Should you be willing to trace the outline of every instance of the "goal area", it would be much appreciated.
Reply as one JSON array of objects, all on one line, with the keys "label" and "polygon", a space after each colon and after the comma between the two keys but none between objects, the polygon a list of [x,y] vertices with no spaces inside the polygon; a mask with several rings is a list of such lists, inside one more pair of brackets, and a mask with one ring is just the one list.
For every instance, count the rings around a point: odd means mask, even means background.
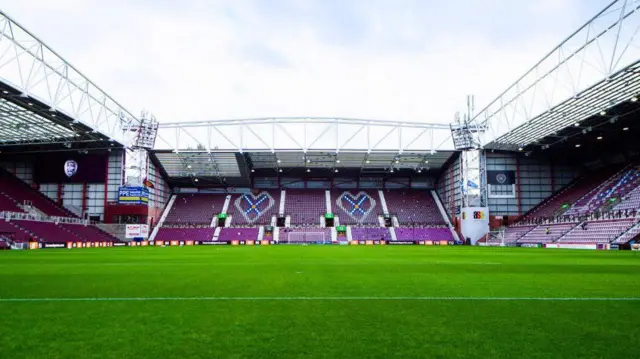
[{"label": "goal area", "polygon": [[323,244],[330,243],[330,239],[326,235],[324,232],[293,232],[288,234],[287,239],[283,243],[292,244]]}]

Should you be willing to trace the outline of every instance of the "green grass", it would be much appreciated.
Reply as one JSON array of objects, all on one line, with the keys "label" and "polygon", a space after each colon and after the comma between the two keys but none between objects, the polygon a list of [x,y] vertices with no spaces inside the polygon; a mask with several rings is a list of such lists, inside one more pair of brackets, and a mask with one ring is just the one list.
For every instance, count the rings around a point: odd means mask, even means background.
[{"label": "green grass", "polygon": [[[0,301],[0,358],[432,358],[640,358],[640,301],[430,300],[368,300],[170,300],[158,301]],[[0,298],[263,297],[461,297],[640,298],[640,257],[630,252],[611,252],[459,247],[415,247],[270,246],[248,247],[120,248],[0,252]]]}]

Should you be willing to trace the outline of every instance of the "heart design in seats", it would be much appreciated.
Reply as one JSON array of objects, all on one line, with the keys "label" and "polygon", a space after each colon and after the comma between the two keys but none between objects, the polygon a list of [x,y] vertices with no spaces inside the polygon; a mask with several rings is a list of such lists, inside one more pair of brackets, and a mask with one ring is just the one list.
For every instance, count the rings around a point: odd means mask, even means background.
[{"label": "heart design in seats", "polygon": [[265,213],[275,205],[275,201],[271,195],[267,192],[262,192],[257,194],[251,193],[245,193],[238,197],[234,202],[234,204],[239,213],[243,216],[248,223],[253,223],[261,217]]},{"label": "heart design in seats", "polygon": [[354,194],[345,191],[340,195],[336,201],[336,205],[341,209],[349,216],[357,222],[362,222],[369,215],[376,205],[376,201],[369,195],[365,192],[361,191],[354,195]]}]

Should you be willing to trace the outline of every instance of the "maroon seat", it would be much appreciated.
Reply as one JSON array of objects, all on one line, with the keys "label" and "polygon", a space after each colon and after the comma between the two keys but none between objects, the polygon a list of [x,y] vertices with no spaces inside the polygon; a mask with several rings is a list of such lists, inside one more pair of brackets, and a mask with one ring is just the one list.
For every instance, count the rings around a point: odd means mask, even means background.
[{"label": "maroon seat", "polygon": [[285,206],[285,214],[290,216],[292,225],[320,225],[320,219],[326,212],[326,199],[325,190],[319,190],[286,189]]},{"label": "maroon seat", "polygon": [[20,227],[15,225],[13,221],[8,222],[0,218],[0,234],[6,235],[10,237],[13,241],[18,242],[28,242],[30,237],[30,233]]},{"label": "maroon seat", "polygon": [[221,213],[225,200],[226,196],[222,194],[189,194],[187,195],[177,195],[170,212],[167,216],[164,223],[169,224],[179,224],[208,225],[212,222],[213,218],[217,213]]},{"label": "maroon seat", "polygon": [[64,229],[77,235],[85,241],[98,241],[119,242],[119,239],[118,239],[96,227],[92,225],[72,224],[60,224],[59,226]]},{"label": "maroon seat", "polygon": [[84,241],[84,239],[78,235],[52,222],[27,221],[23,220],[12,221],[14,224],[26,230],[40,241],[45,242],[57,242],[80,241]]},{"label": "maroon seat", "polygon": [[377,227],[373,228],[353,227],[351,229],[351,236],[352,240],[383,240],[387,241],[392,239],[388,228]]},{"label": "maroon seat", "polygon": [[218,241],[228,241],[237,240],[241,241],[252,240],[257,240],[259,232],[258,228],[239,228],[230,227],[226,228],[222,228],[218,237]]},{"label": "maroon seat", "polygon": [[157,233],[155,239],[157,241],[185,241],[189,240],[196,241],[210,241],[213,237],[214,232],[214,228],[205,227],[207,228],[160,228]]},{"label": "maroon seat", "polygon": [[423,190],[410,189],[406,190],[389,190],[384,192],[385,200],[390,214],[396,216],[400,225],[410,225],[410,224],[427,226],[428,225],[445,225],[445,222],[434,199],[428,190]]},{"label": "maroon seat", "polygon": [[395,228],[396,236],[397,241],[420,241],[424,240],[439,241],[444,241],[442,240],[450,241],[454,240],[453,236],[449,228],[443,227],[436,227],[432,228]]},{"label": "maroon seat", "polygon": [[50,216],[71,217],[78,218],[75,214],[58,205],[43,194],[32,188],[21,180],[9,173],[3,170],[0,170],[0,191],[18,203],[22,204],[26,201],[30,201],[33,206],[42,212]]}]

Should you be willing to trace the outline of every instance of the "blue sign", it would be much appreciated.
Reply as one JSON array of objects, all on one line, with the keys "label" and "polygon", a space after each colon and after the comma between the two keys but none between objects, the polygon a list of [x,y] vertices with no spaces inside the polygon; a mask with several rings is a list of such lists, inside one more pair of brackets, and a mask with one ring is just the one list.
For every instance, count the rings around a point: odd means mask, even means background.
[{"label": "blue sign", "polygon": [[118,197],[118,203],[123,204],[148,204],[149,198],[149,192],[148,188],[144,187],[120,187]]}]

